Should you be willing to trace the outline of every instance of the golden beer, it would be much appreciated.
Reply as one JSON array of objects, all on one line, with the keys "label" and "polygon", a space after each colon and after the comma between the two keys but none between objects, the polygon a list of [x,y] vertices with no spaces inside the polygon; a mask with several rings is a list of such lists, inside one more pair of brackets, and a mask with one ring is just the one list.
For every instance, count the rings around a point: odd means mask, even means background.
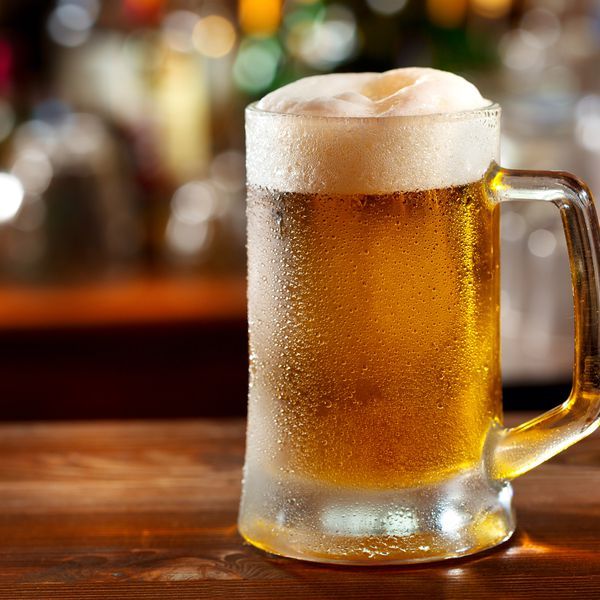
[{"label": "golden beer", "polygon": [[[421,561],[462,554],[499,543],[514,529],[508,488],[490,481],[486,460],[500,426],[498,212],[487,174],[497,158],[499,135],[497,106],[469,112],[368,118],[274,112],[250,106],[246,114],[250,379],[247,446],[239,524],[241,534],[254,545],[283,555],[314,560],[352,563]],[[376,81],[378,91],[387,94],[404,82],[404,73]],[[316,103],[306,105],[308,112],[320,102],[322,91],[319,79],[307,82]],[[342,112],[349,102],[372,102],[343,94],[331,101]],[[333,86],[373,78],[369,74],[334,77]]]},{"label": "golden beer", "polygon": [[382,490],[415,487],[443,480],[479,465],[488,433],[501,414],[499,366],[499,286],[498,213],[481,180],[467,185],[428,190],[365,195],[301,194],[250,186],[248,195],[249,305],[251,378],[250,382],[250,424],[261,428],[264,439],[273,441],[284,474],[348,488]]},{"label": "golden beer", "polygon": [[[255,546],[287,557],[355,565],[422,562],[462,556],[492,547],[508,539],[516,529],[510,481],[587,435],[600,424],[599,296],[600,229],[589,191],[574,176],[499,168],[500,106],[488,103],[471,84],[453,74],[412,67],[383,73],[346,73],[311,77],[282,87],[246,110],[250,385],[247,442],[239,520],[240,534]],[[575,303],[575,341],[574,386],[567,403],[513,429],[502,426],[499,346],[499,202],[525,199],[552,202],[559,208],[567,233]]]}]

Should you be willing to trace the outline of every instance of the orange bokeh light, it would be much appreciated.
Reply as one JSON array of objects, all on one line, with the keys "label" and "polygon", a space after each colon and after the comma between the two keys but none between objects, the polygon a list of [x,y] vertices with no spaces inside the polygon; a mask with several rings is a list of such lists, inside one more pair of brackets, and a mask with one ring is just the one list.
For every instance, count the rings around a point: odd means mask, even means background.
[{"label": "orange bokeh light", "polygon": [[282,4],[281,0],[240,0],[238,9],[240,25],[243,31],[250,34],[263,35],[268,35],[276,31],[281,20]]},{"label": "orange bokeh light", "polygon": [[427,0],[427,10],[432,22],[439,26],[447,28],[458,27],[464,20],[467,12],[468,4],[468,0]]}]

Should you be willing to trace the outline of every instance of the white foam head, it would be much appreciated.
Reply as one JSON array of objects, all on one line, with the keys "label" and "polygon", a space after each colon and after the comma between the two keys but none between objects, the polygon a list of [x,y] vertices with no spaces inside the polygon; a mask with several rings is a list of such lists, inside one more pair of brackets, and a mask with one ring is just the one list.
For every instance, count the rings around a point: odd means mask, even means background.
[{"label": "white foam head", "polygon": [[345,194],[362,193],[379,193],[448,187],[476,181],[482,177],[492,161],[497,160],[499,145],[499,109],[483,98],[475,86],[457,75],[431,69],[407,68],[382,73],[336,74],[305,78],[276,90],[248,109],[246,115],[247,169],[248,183],[284,191]]}]

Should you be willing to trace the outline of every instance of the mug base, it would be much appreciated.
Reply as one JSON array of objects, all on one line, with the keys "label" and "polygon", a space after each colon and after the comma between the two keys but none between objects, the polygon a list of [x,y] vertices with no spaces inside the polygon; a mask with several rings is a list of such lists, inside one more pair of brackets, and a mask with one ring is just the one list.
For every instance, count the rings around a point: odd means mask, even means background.
[{"label": "mug base", "polygon": [[247,482],[240,512],[239,531],[246,541],[267,552],[287,557],[316,562],[353,565],[412,564],[462,557],[489,549],[509,539],[515,530],[514,512],[511,507],[512,489],[509,483],[492,482],[481,473],[468,472],[437,484],[424,487],[398,490],[355,490],[314,486],[298,480],[273,487],[266,480]]},{"label": "mug base", "polygon": [[399,554],[391,554],[387,556],[369,557],[359,556],[353,557],[346,554],[341,555],[329,554],[312,554],[303,549],[299,550],[295,548],[286,546],[282,548],[265,545],[250,538],[240,531],[244,540],[257,548],[270,554],[301,560],[318,563],[333,564],[353,566],[365,566],[404,565],[444,561],[445,560],[462,558],[489,550],[506,542],[514,535],[514,529],[507,533],[505,537],[488,545],[470,547],[454,553],[433,554],[425,552],[418,554],[414,552],[410,553],[404,551]]}]

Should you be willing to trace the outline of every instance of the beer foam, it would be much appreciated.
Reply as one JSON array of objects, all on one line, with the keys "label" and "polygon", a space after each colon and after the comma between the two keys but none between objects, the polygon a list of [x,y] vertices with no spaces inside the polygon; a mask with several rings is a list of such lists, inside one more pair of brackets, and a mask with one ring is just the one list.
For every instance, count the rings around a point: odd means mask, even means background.
[{"label": "beer foam", "polygon": [[344,194],[363,193],[384,193],[455,186],[477,181],[498,157],[499,143],[499,109],[483,98],[475,86],[459,76],[434,69],[408,68],[380,73],[353,73],[324,75],[305,78],[276,90],[248,109],[246,115],[247,169],[248,183],[283,191]]},{"label": "beer foam", "polygon": [[346,117],[405,116],[456,112],[481,108],[490,104],[489,100],[483,98],[475,86],[458,75],[433,69],[412,67],[397,69],[381,73],[345,73],[308,77],[289,84],[265,96],[257,105],[259,109],[277,113]]}]

